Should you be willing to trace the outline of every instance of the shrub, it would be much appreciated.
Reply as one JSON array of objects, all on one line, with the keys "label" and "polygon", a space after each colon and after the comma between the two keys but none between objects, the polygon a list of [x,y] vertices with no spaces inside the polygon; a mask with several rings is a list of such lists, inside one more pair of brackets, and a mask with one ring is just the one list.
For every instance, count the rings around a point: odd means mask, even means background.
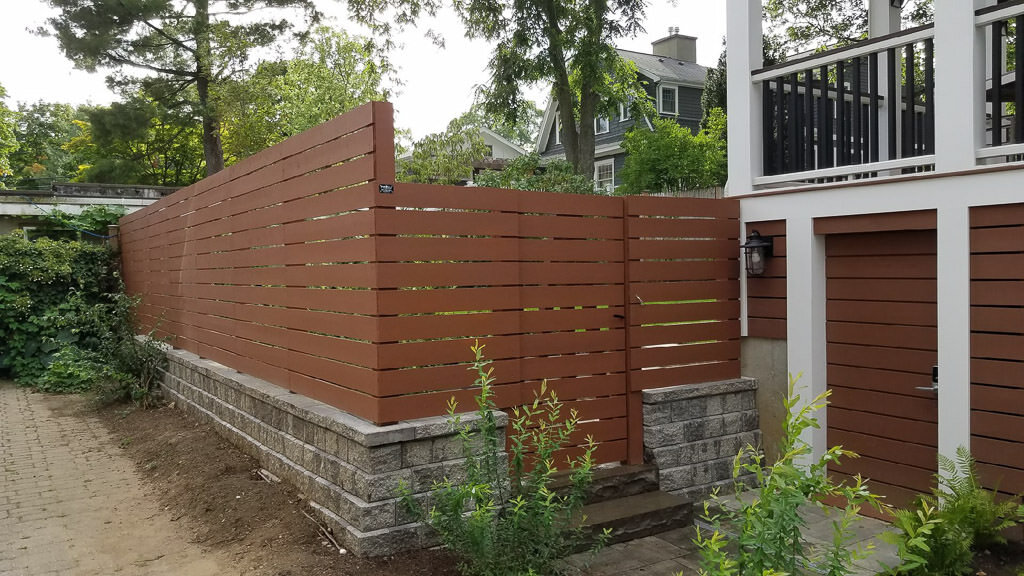
[{"label": "shrub", "polygon": [[[778,461],[765,468],[763,452],[753,446],[745,446],[735,458],[733,474],[736,480],[736,498],[729,503],[716,492],[704,506],[704,518],[713,528],[711,535],[699,530],[696,541],[701,551],[701,576],[765,576],[775,574],[798,574],[814,563],[817,571],[832,576],[851,574],[853,561],[864,556],[868,551],[851,546],[853,535],[850,526],[864,505],[880,509],[879,498],[870,492],[859,475],[853,485],[835,485],[827,475],[827,465],[838,465],[841,457],[854,458],[856,454],[833,446],[816,461],[812,461],[812,448],[800,437],[806,430],[820,427],[811,413],[827,406],[828,391],[802,406],[795,389],[796,379],[791,377],[786,401],[787,415],[783,423],[783,438]],[[833,542],[813,550],[801,536],[805,521],[799,512],[802,506],[823,506],[824,499],[839,499],[845,504],[833,524]],[[753,474],[753,499],[739,497],[747,487],[737,479],[746,474]],[[736,536],[728,536],[723,527],[726,523]]]},{"label": "shrub", "polygon": [[1024,519],[1024,509],[1017,498],[997,501],[997,492],[984,489],[980,484],[975,461],[966,447],[960,446],[955,459],[939,455],[940,474],[936,475],[936,487],[931,495],[918,496],[913,508],[893,511],[897,532],[883,535],[887,540],[896,545],[901,564],[889,570],[894,574],[899,573],[915,575],[956,575],[968,573],[972,566],[973,552],[987,549],[1007,543],[1001,532],[1005,529],[1015,526]]},{"label": "shrub", "polygon": [[[403,486],[403,504],[417,518],[437,530],[443,542],[458,557],[460,573],[475,576],[497,576],[557,573],[556,563],[587,542],[588,538],[582,527],[581,516],[586,490],[592,479],[592,456],[595,446],[590,437],[581,457],[567,459],[571,480],[569,490],[563,494],[553,492],[550,487],[556,470],[556,458],[578,428],[579,418],[575,411],[563,418],[561,401],[543,385],[533,404],[512,410],[511,464],[505,459],[504,446],[494,415],[493,370],[483,356],[483,346],[478,344],[472,347],[476,359],[472,367],[476,372],[478,426],[473,427],[461,423],[454,399],[449,402],[449,419],[458,432],[465,459],[463,481],[447,479],[433,485],[430,496],[434,503],[426,513]],[[591,549],[595,551],[604,545],[608,532],[591,541]]]},{"label": "shrub", "polygon": [[30,242],[18,234],[0,236],[0,370],[22,383],[33,383],[54,360],[58,351],[72,344],[91,351],[98,348],[99,336],[95,331],[78,325],[77,319],[87,315],[91,307],[106,302],[109,296],[119,292],[115,255],[104,246],[89,243],[57,241],[46,239]]}]

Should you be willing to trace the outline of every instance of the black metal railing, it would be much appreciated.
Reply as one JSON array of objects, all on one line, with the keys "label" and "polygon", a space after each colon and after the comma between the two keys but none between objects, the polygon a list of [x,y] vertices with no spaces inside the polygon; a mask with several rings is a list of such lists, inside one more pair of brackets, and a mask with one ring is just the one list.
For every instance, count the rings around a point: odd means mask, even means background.
[{"label": "black metal railing", "polygon": [[[994,6],[976,11],[976,16],[989,31],[988,53],[986,60],[991,64],[987,74],[986,99],[991,106],[987,113],[987,130],[986,145],[993,147],[1024,143],[1024,83],[1016,81],[1019,68],[1022,32],[1019,24],[1024,11],[1024,0],[1001,1]],[[988,23],[993,16],[998,18]]]},{"label": "black metal railing", "polygon": [[[934,48],[930,24],[756,71],[752,76],[762,84],[763,106],[763,174],[767,176],[804,172],[882,162],[933,154],[935,146]],[[918,170],[926,168],[910,167],[901,170]]]}]

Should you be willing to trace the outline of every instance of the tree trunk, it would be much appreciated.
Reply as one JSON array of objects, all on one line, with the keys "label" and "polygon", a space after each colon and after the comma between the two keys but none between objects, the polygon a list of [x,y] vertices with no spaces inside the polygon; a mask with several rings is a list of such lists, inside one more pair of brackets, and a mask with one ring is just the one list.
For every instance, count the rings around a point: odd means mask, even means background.
[{"label": "tree trunk", "polygon": [[224,169],[224,158],[220,132],[219,120],[211,105],[209,91],[212,79],[211,60],[212,56],[210,34],[209,0],[194,0],[194,4],[196,13],[195,20],[197,79],[196,85],[198,94],[202,121],[202,138],[207,177]]},{"label": "tree trunk", "polygon": [[595,111],[598,101],[598,97],[589,82],[584,82],[581,88],[580,118],[577,159],[575,165],[577,173],[582,175],[589,179],[593,179],[594,175],[595,140]]}]

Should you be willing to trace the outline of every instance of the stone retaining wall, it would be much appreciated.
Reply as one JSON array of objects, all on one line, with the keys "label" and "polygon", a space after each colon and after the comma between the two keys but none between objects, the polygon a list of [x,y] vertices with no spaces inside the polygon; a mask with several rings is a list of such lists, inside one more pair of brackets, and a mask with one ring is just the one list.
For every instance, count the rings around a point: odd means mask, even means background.
[{"label": "stone retaining wall", "polygon": [[[267,470],[299,487],[342,545],[355,554],[366,556],[386,555],[434,544],[426,527],[414,522],[398,502],[400,482],[421,500],[435,481],[462,477],[462,447],[446,416],[407,421],[380,427],[337,409],[185,351],[168,350],[169,364],[162,381],[166,395],[187,411],[216,425],[231,442],[257,459]],[[505,413],[496,412],[504,446]],[[463,415],[462,422],[473,425],[476,415]]]},{"label": "stone retaining wall", "polygon": [[733,460],[740,448],[748,444],[759,445],[761,435],[756,404],[757,380],[741,378],[732,380],[649,390],[643,391],[643,416],[645,460],[658,468],[660,488],[664,491],[685,496],[697,501],[705,497],[716,487],[732,487]]}]

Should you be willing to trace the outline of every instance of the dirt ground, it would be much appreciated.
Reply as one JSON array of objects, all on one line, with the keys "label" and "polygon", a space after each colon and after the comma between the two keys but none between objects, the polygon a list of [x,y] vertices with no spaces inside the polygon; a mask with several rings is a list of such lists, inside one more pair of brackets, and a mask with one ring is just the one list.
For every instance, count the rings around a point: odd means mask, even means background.
[{"label": "dirt ground", "polygon": [[305,506],[303,496],[286,483],[269,483],[258,474],[259,464],[236,449],[218,435],[213,427],[199,422],[170,406],[144,411],[120,407],[101,408],[97,415],[117,440],[124,454],[132,460],[151,493],[174,522],[181,522],[191,535],[191,541],[219,556],[229,557],[238,574],[277,576],[372,576],[395,575],[426,576],[453,576],[457,573],[449,556],[439,551],[420,551],[382,559],[361,559],[349,554],[342,555],[327,539],[319,535],[317,525],[303,514]]}]

